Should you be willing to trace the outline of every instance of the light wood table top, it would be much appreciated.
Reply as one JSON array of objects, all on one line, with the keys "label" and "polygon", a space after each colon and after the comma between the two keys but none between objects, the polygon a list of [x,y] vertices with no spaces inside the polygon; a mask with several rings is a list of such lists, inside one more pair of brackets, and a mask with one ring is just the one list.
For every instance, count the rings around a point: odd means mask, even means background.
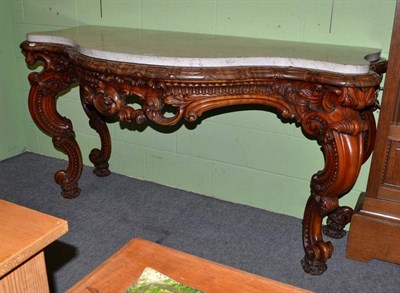
[{"label": "light wood table top", "polygon": [[68,231],[68,225],[66,221],[49,215],[2,200],[0,200],[0,278],[27,260],[45,248],[49,244],[57,239]]},{"label": "light wood table top", "polygon": [[144,240],[140,239],[133,239],[120,250],[108,259],[67,292],[92,292],[111,293],[125,292],[138,278],[146,267],[150,267],[173,279],[178,282],[208,293],[223,292],[242,292],[249,293],[258,292],[262,293],[269,292],[311,292],[286,284],[282,283],[207,260]]}]

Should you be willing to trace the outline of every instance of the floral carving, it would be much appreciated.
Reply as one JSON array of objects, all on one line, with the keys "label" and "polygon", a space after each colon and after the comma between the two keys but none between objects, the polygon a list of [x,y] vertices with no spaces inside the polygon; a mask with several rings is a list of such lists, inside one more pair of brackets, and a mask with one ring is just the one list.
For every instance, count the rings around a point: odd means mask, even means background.
[{"label": "floral carving", "polygon": [[[208,68],[172,67],[115,62],[87,57],[68,46],[40,43],[31,46],[27,41],[20,45],[25,52],[28,65],[42,61],[44,65],[43,73],[30,73],[31,90],[29,100],[32,117],[41,129],[52,136],[54,145],[68,153],[69,169],[56,172],[56,181],[61,185],[64,196],[70,197],[79,195],[77,184],[82,168],[82,162],[79,147],[75,140],[71,122],[57,113],[55,103],[57,95],[74,84],[79,83],[83,109],[89,118],[90,126],[98,132],[101,140],[101,149],[93,149],[89,157],[95,166],[95,173],[99,176],[109,175],[108,163],[111,153],[111,140],[105,121],[105,116],[115,117],[120,121],[136,124],[145,124],[150,121],[157,124],[171,126],[184,119],[195,123],[205,112],[219,108],[244,105],[259,105],[275,109],[281,117],[295,122],[307,134],[316,138],[324,153],[325,167],[311,177],[311,194],[306,205],[303,222],[303,242],[305,254],[302,264],[305,271],[311,274],[322,274],[326,269],[326,262],[332,254],[333,245],[322,240],[322,219],[329,214],[328,231],[340,231],[352,214],[338,206],[338,198],[350,190],[356,181],[361,166],[371,153],[375,137],[375,123],[372,112],[376,99],[376,91],[386,64],[380,62],[378,71],[362,75],[349,75],[290,67],[242,67]],[[136,104],[130,103],[133,96]]]}]

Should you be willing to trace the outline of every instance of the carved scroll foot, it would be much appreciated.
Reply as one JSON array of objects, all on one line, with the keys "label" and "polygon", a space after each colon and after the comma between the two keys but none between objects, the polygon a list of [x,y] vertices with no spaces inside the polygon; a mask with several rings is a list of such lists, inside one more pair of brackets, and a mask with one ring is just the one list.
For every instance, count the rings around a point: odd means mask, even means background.
[{"label": "carved scroll foot", "polygon": [[80,189],[78,186],[78,181],[80,177],[82,170],[83,166],[81,154],[79,147],[74,137],[73,133],[70,134],[63,137],[53,137],[53,143],[55,147],[67,153],[69,160],[69,162],[67,170],[60,170],[56,172],[54,176],[56,183],[60,185],[62,190],[61,195],[66,198],[74,198],[80,195]]},{"label": "carved scroll foot", "polygon": [[[77,183],[73,183],[75,184],[61,185],[62,192],[61,190],[61,195],[65,198],[71,199],[74,198],[78,197],[80,194],[81,189],[79,188]],[[57,175],[54,176],[57,177]]]},{"label": "carved scroll foot", "polygon": [[346,235],[346,231],[344,229],[347,224],[351,221],[351,218],[353,214],[353,209],[349,207],[343,206],[345,207],[339,207],[338,209],[328,216],[327,221],[327,225],[324,225],[322,230],[325,235],[332,238],[339,239],[345,236]]},{"label": "carved scroll foot", "polygon": [[314,259],[314,257],[309,257],[307,254],[301,261],[301,263],[303,270],[307,273],[311,275],[320,275],[324,273],[327,269],[327,264],[324,262],[319,261]]},{"label": "carved scroll foot", "polygon": [[93,104],[94,96],[94,91],[90,87],[81,85],[80,90],[81,101],[83,108],[85,112],[89,118],[89,126],[93,129],[99,134],[101,143],[101,149],[93,148],[89,156],[90,161],[94,164],[94,168],[93,172],[96,176],[103,177],[110,175],[109,165],[108,161],[111,155],[111,140],[108,128],[102,117],[96,110]]},{"label": "carved scroll foot", "polygon": [[89,157],[90,161],[94,164],[94,168],[93,172],[96,176],[101,177],[105,177],[111,174],[111,172],[109,168],[108,158],[103,158],[105,157],[102,151],[96,148],[94,149],[93,149],[89,155]]},{"label": "carved scroll foot", "polygon": [[303,223],[303,241],[305,252],[305,257],[302,259],[301,264],[305,272],[314,275],[321,275],[327,268],[326,261],[331,257],[333,250],[333,245],[329,242],[324,242],[322,238],[321,228],[322,224],[322,220],[325,215],[331,211],[336,210],[338,202],[337,198],[322,197],[318,195],[311,195],[308,200],[305,211]]}]

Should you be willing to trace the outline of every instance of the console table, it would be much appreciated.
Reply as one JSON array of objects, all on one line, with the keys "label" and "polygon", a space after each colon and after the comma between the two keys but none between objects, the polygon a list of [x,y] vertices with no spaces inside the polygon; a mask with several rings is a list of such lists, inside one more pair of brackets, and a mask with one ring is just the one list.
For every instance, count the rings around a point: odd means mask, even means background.
[{"label": "console table", "polygon": [[339,206],[338,199],[352,188],[358,176],[361,166],[371,154],[375,137],[375,121],[372,113],[377,97],[377,90],[386,67],[386,61],[380,59],[380,50],[373,49],[209,35],[152,31],[136,29],[85,26],[58,31],[28,34],[27,40],[20,45],[30,66],[40,62],[44,64],[43,71],[29,74],[30,85],[29,107],[32,117],[40,129],[51,136],[55,147],[67,153],[69,161],[68,168],[55,172],[55,180],[61,187],[63,196],[69,198],[79,196],[78,182],[82,169],[82,159],[71,121],[58,113],[56,107],[56,96],[72,86],[79,85],[82,105],[89,119],[90,126],[99,133],[102,148],[92,150],[89,157],[95,168],[94,173],[98,176],[106,176],[110,174],[108,162],[111,154],[111,141],[105,118],[111,116],[122,122],[141,124],[149,122],[167,126],[173,125],[184,119],[189,122],[194,122],[206,112],[218,108],[245,105],[261,105],[268,109],[273,108],[282,118],[294,121],[308,136],[315,137],[321,146],[325,159],[325,167],[311,178],[311,194],[306,205],[303,222],[303,240],[305,255],[301,265],[308,274],[320,275],[327,269],[326,262],[333,252],[332,242],[324,242],[322,236],[322,219],[328,215],[327,226],[323,228],[326,235],[339,238],[344,235],[343,227],[351,220],[352,208]]}]

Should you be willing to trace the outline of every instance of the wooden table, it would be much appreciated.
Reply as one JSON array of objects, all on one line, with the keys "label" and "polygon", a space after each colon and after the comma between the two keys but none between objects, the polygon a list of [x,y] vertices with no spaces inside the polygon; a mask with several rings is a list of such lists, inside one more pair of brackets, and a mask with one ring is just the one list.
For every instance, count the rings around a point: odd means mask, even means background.
[{"label": "wooden table", "polygon": [[327,268],[326,262],[333,252],[333,245],[322,238],[322,219],[328,215],[328,223],[323,233],[336,238],[344,237],[344,226],[351,220],[352,208],[339,206],[339,198],[351,190],[358,176],[361,166],[371,154],[375,138],[375,122],[373,112],[382,73],[386,70],[386,62],[379,59],[380,51],[375,49],[348,47],[209,35],[151,31],[137,29],[85,26],[58,31],[27,34],[27,41],[20,44],[28,64],[44,63],[43,71],[30,74],[29,108],[33,119],[41,129],[52,137],[54,146],[67,153],[69,161],[67,169],[56,171],[55,180],[61,187],[63,196],[70,198],[78,196],[80,192],[78,182],[83,168],[81,152],[74,133],[71,121],[57,112],[56,102],[58,95],[75,85],[79,85],[82,105],[91,126],[100,136],[101,148],[92,150],[89,157],[95,167],[94,172],[97,176],[106,176],[110,174],[108,161],[111,155],[111,140],[105,117],[110,116],[124,123],[143,124],[150,122],[160,125],[171,126],[185,120],[190,123],[196,122],[205,112],[221,108],[230,109],[244,105],[256,105],[275,110],[283,119],[294,121],[310,137],[314,137],[322,147],[325,160],[325,167],[311,177],[311,194],[306,205],[303,220],[303,242],[305,253],[302,265],[306,272],[315,275],[322,274]]},{"label": "wooden table", "polygon": [[100,292],[101,293],[121,293],[126,291],[138,278],[146,267],[150,267],[164,274],[178,282],[208,293],[245,292],[250,293],[258,293],[272,292],[276,293],[285,292],[311,292],[296,287],[249,273],[210,261],[141,239],[133,239],[120,250],[108,259],[68,291],[68,293]]},{"label": "wooden table", "polygon": [[43,250],[48,245],[57,239],[68,231],[68,225],[66,221],[61,219],[38,212],[0,199],[0,292],[9,293],[13,292],[18,293],[36,293],[49,292],[49,288]]}]

